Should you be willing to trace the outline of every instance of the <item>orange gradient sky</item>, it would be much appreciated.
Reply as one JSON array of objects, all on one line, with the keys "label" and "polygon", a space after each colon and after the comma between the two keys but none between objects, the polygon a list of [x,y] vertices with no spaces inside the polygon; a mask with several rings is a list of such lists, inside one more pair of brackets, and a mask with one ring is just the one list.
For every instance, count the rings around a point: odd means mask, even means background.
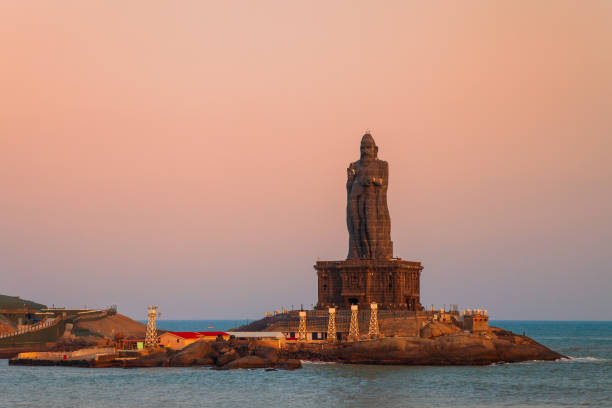
[{"label": "orange gradient sky", "polygon": [[0,292],[56,305],[100,307],[116,303],[120,312],[142,320],[148,304],[158,304],[165,318],[253,318],[284,306],[317,303],[314,261],[344,259],[347,249],[345,176],[348,163],[358,159],[361,134],[369,127],[379,147],[379,157],[390,164],[389,204],[396,257],[423,262],[422,303],[487,308],[495,319],[612,319],[612,183],[612,1],[499,1],[493,2],[325,1],[144,1],[0,2]]}]

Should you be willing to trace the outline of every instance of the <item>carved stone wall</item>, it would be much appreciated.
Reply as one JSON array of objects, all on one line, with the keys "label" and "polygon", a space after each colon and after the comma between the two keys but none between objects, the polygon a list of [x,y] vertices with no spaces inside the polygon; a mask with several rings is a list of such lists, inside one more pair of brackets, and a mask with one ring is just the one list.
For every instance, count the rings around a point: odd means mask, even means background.
[{"label": "carved stone wall", "polygon": [[423,268],[419,262],[415,262],[394,259],[390,260],[358,260],[336,261],[318,261],[314,267],[318,276],[318,299],[317,309],[324,309],[328,307],[349,308],[351,304],[358,304],[361,310],[369,309],[370,303],[376,302],[381,310],[422,310],[420,299],[420,274]]}]

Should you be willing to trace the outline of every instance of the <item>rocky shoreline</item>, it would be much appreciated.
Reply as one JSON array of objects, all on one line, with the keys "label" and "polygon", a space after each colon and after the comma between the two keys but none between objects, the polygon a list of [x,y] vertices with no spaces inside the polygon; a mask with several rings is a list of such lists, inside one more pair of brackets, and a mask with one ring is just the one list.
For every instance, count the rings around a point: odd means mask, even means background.
[{"label": "rocky shoreline", "polygon": [[[205,366],[221,370],[266,368],[291,370],[301,368],[300,360],[288,357],[280,350],[268,347],[258,346],[254,344],[236,344],[235,342],[222,340],[213,342],[201,340],[194,343],[179,351],[160,348],[142,352],[136,355],[124,352],[99,353],[95,348],[78,350],[79,355],[69,352],[23,353],[9,360],[9,365],[22,366],[67,366],[97,368],[116,367],[121,368]],[[88,355],[87,350],[92,350]]]},{"label": "rocky shoreline", "polygon": [[395,337],[323,346],[308,344],[297,345],[294,351],[288,349],[287,356],[304,360],[334,362],[355,364],[402,365],[487,365],[497,363],[508,363],[535,360],[552,361],[566,357],[525,336],[518,336],[501,329],[495,329],[496,333],[476,334],[460,332],[427,339],[418,337]]},{"label": "rocky shoreline", "polygon": [[404,365],[484,365],[535,360],[553,361],[565,357],[527,337],[514,334],[502,329],[492,328],[489,332],[476,334],[460,331],[428,338],[416,337],[395,337],[339,343],[302,343],[288,344],[286,348],[280,350],[251,343],[238,343],[232,340],[198,341],[179,351],[160,349],[144,353],[135,357],[127,357],[121,353],[102,355],[89,359],[58,359],[52,360],[20,358],[11,358],[9,365],[67,365],[85,367],[118,367],[127,368],[150,367],[174,367],[205,366],[220,370],[265,368],[274,369],[294,369],[301,368],[301,361],[315,361],[351,364]]},{"label": "rocky shoreline", "polygon": [[[496,363],[536,360],[556,360],[564,357],[528,337],[515,334],[501,328],[489,327],[475,333],[464,329],[456,322],[425,321],[419,326],[417,319],[389,318],[380,320],[382,338],[368,339],[362,337],[360,341],[331,343],[319,341],[289,342],[283,343],[281,349],[275,349],[254,341],[245,342],[234,339],[210,341],[198,341],[181,350],[173,350],[161,348],[150,351],[128,351],[115,349],[122,338],[143,338],[146,326],[125,316],[116,314],[95,319],[78,321],[73,324],[66,324],[65,332],[53,342],[27,343],[0,348],[0,358],[14,357],[8,363],[12,365],[63,365],[85,367],[121,367],[125,368],[148,367],[206,366],[217,369],[256,368],[283,369],[294,369],[302,367],[300,361],[315,361],[354,364],[403,365],[484,365]],[[276,320],[267,318],[252,323],[248,329],[254,331],[279,331]],[[104,352],[100,352],[100,348],[106,348]]]}]

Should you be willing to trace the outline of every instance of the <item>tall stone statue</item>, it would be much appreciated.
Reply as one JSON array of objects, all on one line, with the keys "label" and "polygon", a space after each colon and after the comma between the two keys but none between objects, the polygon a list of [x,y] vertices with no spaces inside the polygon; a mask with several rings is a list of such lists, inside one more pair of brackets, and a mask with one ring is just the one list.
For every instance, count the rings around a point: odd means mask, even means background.
[{"label": "tall stone statue", "polygon": [[403,260],[398,257],[393,258],[393,246],[390,236],[390,218],[387,205],[388,163],[377,158],[378,148],[369,132],[362,137],[360,160],[350,164],[348,168],[347,189],[347,223],[349,234],[349,252],[346,260],[332,261],[318,260],[314,266],[318,279],[318,300],[316,309],[338,308],[347,311],[357,304],[359,309],[369,310],[372,303],[376,303],[379,310],[399,310],[416,311],[423,310],[420,300],[420,278],[423,267],[420,262]]},{"label": "tall stone statue", "polygon": [[390,217],[387,205],[388,163],[377,158],[378,149],[371,134],[367,133],[362,136],[360,151],[361,155],[360,160],[350,164],[348,169],[347,188],[347,223],[349,234],[349,247],[348,260],[363,259],[390,259],[393,255],[393,247],[390,235]]}]

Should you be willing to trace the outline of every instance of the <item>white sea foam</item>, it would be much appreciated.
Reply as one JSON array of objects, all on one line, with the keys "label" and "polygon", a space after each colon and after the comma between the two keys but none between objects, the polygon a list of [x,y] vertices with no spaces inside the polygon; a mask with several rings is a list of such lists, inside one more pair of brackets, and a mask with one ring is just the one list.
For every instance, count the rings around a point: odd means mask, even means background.
[{"label": "white sea foam", "polygon": [[576,357],[568,356],[568,358],[562,358],[554,361],[561,362],[597,362],[608,361],[605,359],[597,358],[589,356],[587,357]]},{"label": "white sea foam", "polygon": [[573,357],[569,356],[568,358],[561,358],[553,361],[547,360],[528,360],[520,362],[512,363],[510,362],[492,363],[488,366],[518,365],[530,365],[534,363],[576,363],[599,362],[605,362],[610,360],[592,357]]}]

